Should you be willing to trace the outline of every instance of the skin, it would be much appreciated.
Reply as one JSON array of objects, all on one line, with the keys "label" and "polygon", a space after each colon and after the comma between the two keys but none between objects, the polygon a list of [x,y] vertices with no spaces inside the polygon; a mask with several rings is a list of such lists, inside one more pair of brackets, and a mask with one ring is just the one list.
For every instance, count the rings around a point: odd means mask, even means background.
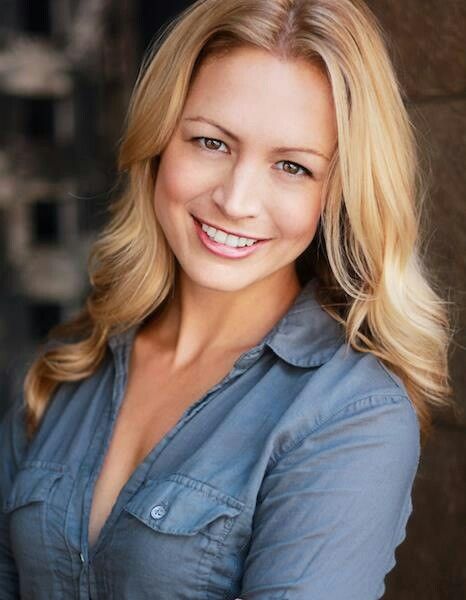
[{"label": "skin", "polygon": [[[119,413],[111,443],[95,488],[89,524],[89,543],[94,544],[121,488],[139,463],[177,421],[185,409],[231,369],[233,361],[245,350],[257,344],[286,312],[300,290],[293,263],[313,239],[320,217],[322,187],[328,168],[329,161],[313,154],[286,151],[274,152],[275,147],[305,146],[317,149],[330,158],[336,144],[336,129],[330,85],[318,69],[303,61],[283,61],[262,50],[242,48],[220,58],[211,59],[203,64],[190,90],[179,125],[161,155],[153,198],[156,215],[180,266],[173,299],[138,331],[132,352],[126,396]],[[227,230],[243,233],[248,237],[271,239],[248,257],[230,259],[214,255],[203,246],[198,237],[191,214]],[[237,141],[210,124],[184,120],[199,115],[212,120],[235,135]],[[211,139],[208,143],[192,139],[199,136]],[[313,177],[305,175],[302,166],[312,172]]]},{"label": "skin", "polygon": [[[155,213],[180,266],[173,299],[158,318],[147,324],[142,334],[151,348],[163,353],[166,372],[174,373],[195,364],[201,365],[218,356],[235,356],[259,342],[288,309],[301,289],[293,263],[313,239],[318,225],[322,202],[321,191],[337,139],[336,121],[330,83],[318,68],[303,60],[284,60],[260,49],[243,47],[221,57],[212,57],[203,63],[190,89],[178,126],[161,155],[153,199]],[[195,229],[193,215],[226,230],[243,233],[252,238],[270,238],[268,242],[248,257],[231,259],[214,255],[201,244]],[[305,147],[317,150],[325,156],[295,151],[273,151],[277,147]],[[233,134],[236,140],[217,127],[204,122],[189,120],[198,117],[209,119]]]}]

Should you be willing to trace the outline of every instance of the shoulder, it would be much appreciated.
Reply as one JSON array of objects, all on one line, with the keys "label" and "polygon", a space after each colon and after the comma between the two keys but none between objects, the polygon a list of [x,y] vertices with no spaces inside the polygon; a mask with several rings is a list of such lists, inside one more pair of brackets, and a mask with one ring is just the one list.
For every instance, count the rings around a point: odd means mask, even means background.
[{"label": "shoulder", "polygon": [[326,434],[334,438],[340,435],[347,438],[365,435],[392,438],[394,443],[411,450],[415,456],[419,454],[420,424],[413,404],[401,379],[377,358],[374,354],[358,352],[343,343],[328,361],[317,368],[308,370],[301,390],[292,400],[278,427],[275,451],[271,462],[276,462],[285,454],[308,438],[319,437]]},{"label": "shoulder", "polygon": [[376,356],[370,352],[358,352],[346,344],[342,344],[331,358],[318,369],[309,379],[307,383],[308,391],[313,393],[319,388],[321,397],[326,399],[322,404],[322,418],[326,418],[352,404],[370,397],[376,397],[389,399],[403,397],[409,400],[408,392],[402,380]]},{"label": "shoulder", "polygon": [[2,417],[0,421],[0,454],[2,458],[0,462],[0,487],[3,489],[7,482],[11,481],[23,458],[27,450],[28,444],[26,433],[25,406],[22,394],[18,394],[15,398]]},{"label": "shoulder", "polygon": [[7,408],[0,420],[0,443],[3,450],[9,445],[16,450],[25,445],[26,435],[26,407],[22,393],[16,395],[11,403]]},{"label": "shoulder", "polygon": [[327,419],[341,411],[368,398],[380,398],[379,402],[390,401],[403,398],[409,402],[409,397],[405,386],[402,380],[377,357],[372,352],[360,352],[345,344],[341,344],[332,357],[309,376],[305,390],[309,394],[318,398],[319,422]]},{"label": "shoulder", "polygon": [[11,455],[14,451],[15,456],[37,449],[48,440],[72,436],[76,429],[82,424],[84,417],[90,414],[95,419],[111,397],[112,376],[111,363],[107,358],[93,373],[82,379],[75,381],[61,381],[51,394],[31,442],[26,443],[26,406],[24,394],[20,394],[11,405],[3,416],[0,423],[0,447],[5,453],[7,449]]}]

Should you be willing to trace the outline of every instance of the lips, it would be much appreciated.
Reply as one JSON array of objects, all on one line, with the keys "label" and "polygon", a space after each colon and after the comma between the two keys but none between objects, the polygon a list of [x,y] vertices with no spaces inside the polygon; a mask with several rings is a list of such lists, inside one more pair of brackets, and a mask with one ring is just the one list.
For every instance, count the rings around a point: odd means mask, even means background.
[{"label": "lips", "polygon": [[270,238],[268,238],[254,237],[256,236],[252,235],[241,233],[234,232],[217,226],[208,222],[209,221],[202,221],[193,215],[192,214],[193,219],[202,226],[202,224],[204,224],[213,227],[218,230],[222,231],[227,234],[234,235],[238,237],[242,237],[250,239],[252,239],[260,241],[264,241]]},{"label": "lips", "polygon": [[212,240],[202,228],[201,222],[197,219],[193,217],[194,224],[196,232],[201,243],[209,252],[227,259],[239,259],[244,258],[258,251],[259,248],[266,244],[268,240],[261,240],[249,246],[237,247],[232,247]]}]

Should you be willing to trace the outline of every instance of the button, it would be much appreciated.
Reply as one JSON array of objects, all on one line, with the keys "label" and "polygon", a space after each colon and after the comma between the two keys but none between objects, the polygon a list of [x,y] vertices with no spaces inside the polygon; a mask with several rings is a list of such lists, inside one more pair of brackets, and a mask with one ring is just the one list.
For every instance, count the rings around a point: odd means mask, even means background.
[{"label": "button", "polygon": [[150,513],[153,519],[161,519],[166,513],[166,508],[161,505],[157,505],[152,508]]},{"label": "button", "polygon": [[84,563],[85,561],[82,551],[79,556],[80,556],[81,562]]}]

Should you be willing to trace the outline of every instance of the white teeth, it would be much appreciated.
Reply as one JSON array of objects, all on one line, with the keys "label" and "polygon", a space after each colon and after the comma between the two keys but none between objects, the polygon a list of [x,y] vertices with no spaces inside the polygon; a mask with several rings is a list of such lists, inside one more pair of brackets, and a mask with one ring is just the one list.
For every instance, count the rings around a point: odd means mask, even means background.
[{"label": "white teeth", "polygon": [[257,240],[252,239],[243,237],[239,237],[235,235],[225,233],[225,232],[216,229],[201,222],[203,232],[206,232],[209,237],[215,241],[232,247],[237,247],[250,246],[256,242]]},{"label": "white teeth", "polygon": [[227,241],[226,240],[228,236],[226,233],[220,230],[217,230],[214,235],[212,239],[217,242],[219,243],[223,243]]}]

